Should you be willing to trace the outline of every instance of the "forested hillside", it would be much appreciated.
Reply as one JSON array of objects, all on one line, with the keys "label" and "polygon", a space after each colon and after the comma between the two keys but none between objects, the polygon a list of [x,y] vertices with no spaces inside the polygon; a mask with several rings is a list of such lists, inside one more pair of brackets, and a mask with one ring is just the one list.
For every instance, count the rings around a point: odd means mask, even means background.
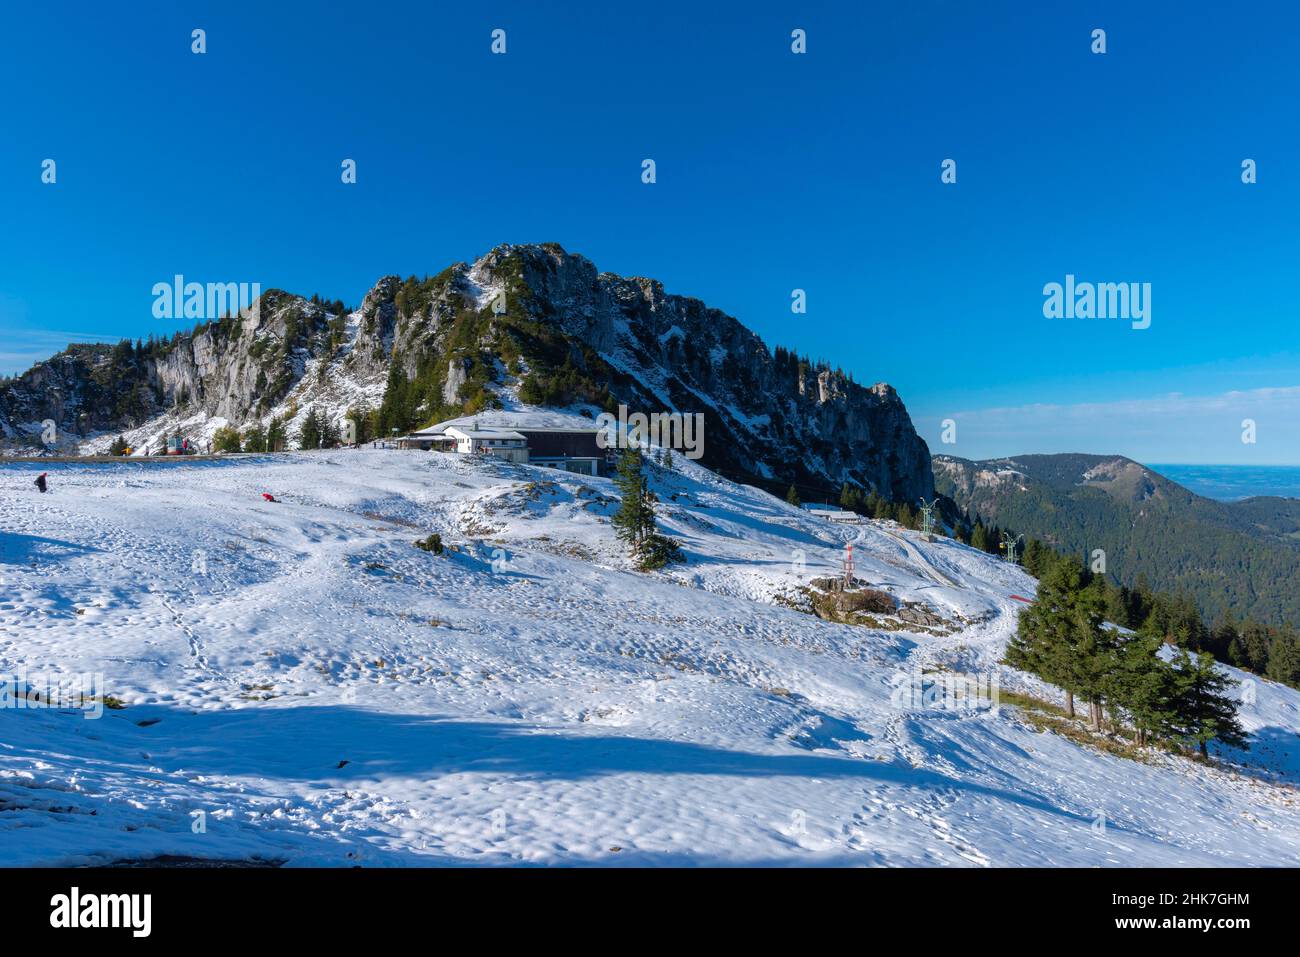
[{"label": "forested hillside", "polygon": [[1208,620],[1249,618],[1273,625],[1300,623],[1300,501],[1260,497],[1230,504],[1200,497],[1134,461],[1113,455],[1020,455],[1012,459],[973,461],[947,456],[935,457],[936,490],[974,516],[1040,539],[1060,551],[1089,556],[1097,549],[1105,552],[1105,573],[1119,583],[1134,586],[1143,581],[1155,590],[1188,594]]}]

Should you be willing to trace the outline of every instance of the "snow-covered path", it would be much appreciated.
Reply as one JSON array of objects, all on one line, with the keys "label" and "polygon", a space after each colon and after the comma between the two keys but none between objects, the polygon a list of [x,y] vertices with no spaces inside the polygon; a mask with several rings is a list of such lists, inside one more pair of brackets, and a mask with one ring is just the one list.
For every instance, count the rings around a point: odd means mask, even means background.
[{"label": "snow-covered path", "polygon": [[[998,675],[1004,687],[1038,687],[997,664],[1030,580],[1017,568],[944,539],[931,544],[874,523],[851,529],[826,523],[686,462],[653,476],[663,526],[683,542],[689,563],[652,576],[628,570],[607,522],[616,504],[609,481],[436,453],[340,451],[195,462],[55,466],[49,496],[30,491],[31,466],[0,465],[0,675],[103,674],[106,692],[126,705],[92,721],[73,711],[0,709],[0,863],[57,864],[170,854],[338,865],[558,863],[567,864],[1285,864],[1297,862],[1298,694],[1262,681],[1244,715],[1263,745],[1239,773],[1168,757],[1147,765],[1104,755],[1034,729],[1014,712],[910,710],[898,706],[898,681],[920,666]],[[960,626],[946,636],[827,623],[781,604],[808,578],[833,572],[851,539],[859,576]],[[411,545],[435,530],[456,548],[437,557]]]}]

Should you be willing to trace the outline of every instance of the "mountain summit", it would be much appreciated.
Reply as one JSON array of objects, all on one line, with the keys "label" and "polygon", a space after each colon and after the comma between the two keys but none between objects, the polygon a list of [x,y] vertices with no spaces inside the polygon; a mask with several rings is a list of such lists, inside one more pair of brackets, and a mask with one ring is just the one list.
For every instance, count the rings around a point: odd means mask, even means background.
[{"label": "mountain summit", "polygon": [[168,339],[72,347],[0,387],[0,432],[9,443],[30,443],[46,419],[55,422],[66,446],[99,452],[119,432],[140,449],[177,430],[202,442],[224,425],[242,428],[282,418],[292,441],[309,410],[338,422],[349,412],[368,411],[380,436],[491,408],[561,408],[590,416],[625,405],[632,411],[702,413],[705,417],[704,463],[730,477],[774,488],[794,483],[805,495],[836,492],[847,481],[895,500],[913,500],[933,493],[930,456],[895,389],[883,383],[864,388],[841,372],[778,347],[773,351],[736,319],[693,298],[667,294],[658,280],[601,273],[587,258],[550,244],[498,246],[472,264],[458,263],[426,278],[385,276],[366,295],[359,309],[273,290],[262,295],[256,315],[210,321]]}]

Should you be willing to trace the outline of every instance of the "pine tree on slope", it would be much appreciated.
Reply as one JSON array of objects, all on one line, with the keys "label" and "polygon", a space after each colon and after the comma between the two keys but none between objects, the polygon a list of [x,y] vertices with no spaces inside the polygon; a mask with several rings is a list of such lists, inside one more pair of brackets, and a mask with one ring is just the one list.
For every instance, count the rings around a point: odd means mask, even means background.
[{"label": "pine tree on slope", "polygon": [[1178,675],[1177,704],[1177,731],[1179,736],[1197,745],[1202,756],[1208,757],[1208,741],[1217,740],[1228,745],[1244,749],[1248,747],[1245,733],[1236,717],[1236,702],[1225,693],[1233,680],[1219,669],[1208,653],[1190,653],[1180,648],[1173,664]]},{"label": "pine tree on slope", "polygon": [[1085,570],[1071,559],[1062,559],[1051,567],[1040,582],[1035,603],[1020,614],[1017,633],[1008,646],[1006,660],[1009,665],[1036,673],[1065,690],[1067,695],[1067,713],[1074,718],[1074,698],[1077,694],[1089,703],[1091,723],[1095,729],[1100,728],[1100,708],[1107,676],[1114,664],[1115,637],[1103,629],[1103,609],[1096,593],[1085,588]]},{"label": "pine tree on slope", "polygon": [[1108,677],[1105,690],[1108,702],[1124,714],[1135,730],[1138,745],[1143,746],[1153,739],[1172,737],[1178,727],[1178,676],[1175,668],[1158,655],[1163,643],[1150,636],[1134,636],[1118,645],[1115,657],[1115,668]]},{"label": "pine tree on slope", "polygon": [[653,508],[647,500],[643,467],[643,456],[638,448],[627,448],[619,459],[614,485],[618,488],[621,499],[620,507],[612,519],[618,537],[634,550],[654,531],[654,517]]}]

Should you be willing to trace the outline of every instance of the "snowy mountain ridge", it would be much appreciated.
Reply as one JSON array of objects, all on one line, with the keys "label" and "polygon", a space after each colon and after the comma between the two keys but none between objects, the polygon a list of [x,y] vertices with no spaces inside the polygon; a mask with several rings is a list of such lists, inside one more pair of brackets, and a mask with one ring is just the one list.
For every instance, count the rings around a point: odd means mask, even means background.
[{"label": "snowy mountain ridge", "polygon": [[73,347],[0,388],[0,438],[21,450],[55,425],[59,448],[103,453],[119,434],[136,450],[154,450],[176,432],[204,448],[218,429],[287,420],[290,448],[312,409],[338,424],[350,410],[377,410],[376,431],[382,437],[453,417],[493,409],[560,409],[589,416],[625,404],[631,411],[700,413],[706,417],[705,463],[729,477],[775,486],[793,483],[831,495],[848,481],[892,500],[913,502],[934,492],[930,456],[897,393],[887,384],[861,387],[842,371],[807,361],[781,348],[772,350],[737,320],[690,297],[667,294],[657,280],[600,273],[590,261],[555,244],[498,246],[472,264],[458,263],[429,278],[381,278],[357,310],[274,291],[263,294],[257,316],[222,319],[160,342]]}]

